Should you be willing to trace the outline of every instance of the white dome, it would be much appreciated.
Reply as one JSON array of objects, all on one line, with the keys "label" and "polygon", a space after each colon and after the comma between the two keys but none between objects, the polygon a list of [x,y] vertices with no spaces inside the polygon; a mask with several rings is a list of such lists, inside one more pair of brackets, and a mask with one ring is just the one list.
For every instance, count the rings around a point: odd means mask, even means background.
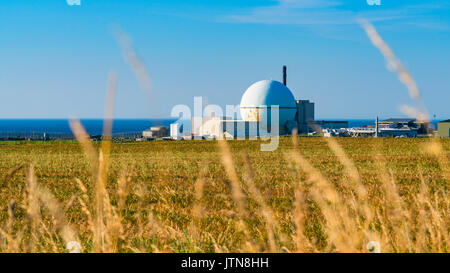
[{"label": "white dome", "polygon": [[244,120],[251,121],[265,121],[267,116],[270,124],[270,113],[266,113],[268,108],[269,110],[272,105],[279,105],[279,126],[281,127],[286,125],[287,121],[295,119],[295,115],[297,111],[296,102],[294,97],[290,90],[283,84],[277,81],[269,80],[263,80],[255,83],[248,88],[243,95],[241,100],[240,107],[241,115]]}]

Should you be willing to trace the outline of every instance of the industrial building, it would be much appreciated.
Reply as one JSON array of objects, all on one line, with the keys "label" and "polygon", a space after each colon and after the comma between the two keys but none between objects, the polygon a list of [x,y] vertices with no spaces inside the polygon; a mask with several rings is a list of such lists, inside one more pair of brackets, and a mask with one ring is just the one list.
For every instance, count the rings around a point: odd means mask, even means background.
[{"label": "industrial building", "polygon": [[332,132],[331,136],[340,136],[363,137],[417,137],[421,135],[427,134],[428,123],[419,121],[415,119],[403,118],[393,118],[381,121],[377,118],[375,122],[375,126],[361,127],[352,128],[336,130]]},{"label": "industrial building", "polygon": [[449,120],[445,120],[440,122],[438,122],[438,136],[441,137],[446,138],[450,137],[450,118]]},{"label": "industrial building", "polygon": [[347,121],[333,121],[321,120],[317,120],[313,123],[318,126],[319,126],[324,129],[337,129],[348,128],[349,126],[349,122]]},{"label": "industrial building", "polygon": [[379,137],[409,137],[407,138],[413,137],[417,137],[418,135],[418,130],[414,128],[406,127],[402,127],[404,128],[380,128],[378,134]]},{"label": "industrial building", "polygon": [[239,120],[224,119],[216,117],[206,119],[203,124],[199,129],[199,135],[200,135],[206,138],[216,138],[220,136],[223,136],[228,139],[244,139],[249,138],[256,137],[261,135],[260,128],[260,122],[255,121]]},{"label": "industrial building", "polygon": [[165,126],[156,126],[152,127],[148,130],[143,131],[142,135],[144,139],[152,139],[161,138],[169,136],[169,132],[167,127]]},{"label": "industrial building", "polygon": [[[313,131],[312,127],[314,120],[314,104],[308,100],[296,100],[292,93],[286,85],[287,74],[286,73],[286,65],[283,68],[283,83],[273,80],[265,80],[259,81],[251,85],[244,93],[241,99],[239,109],[242,120],[238,120],[227,117],[192,117],[191,130],[193,136],[201,136],[207,138],[218,138],[224,135],[228,138],[249,138],[273,134],[290,134],[294,128],[298,129],[299,133],[307,133]],[[278,106],[278,124],[272,124],[272,119],[271,115],[274,105]],[[173,125],[174,133],[170,135],[174,138],[178,138],[180,134],[178,129],[180,125]]]},{"label": "industrial building", "polygon": [[307,134],[314,131],[315,125],[314,117],[315,111],[315,107],[314,103],[313,103],[308,100],[297,100],[296,103],[297,112],[295,122],[296,120],[297,124],[298,133],[303,134]]},{"label": "industrial building", "polygon": [[390,129],[386,131],[395,131],[396,128],[400,131],[407,129],[409,129],[413,131],[417,131],[417,134],[427,134],[428,132],[428,123],[426,122],[418,121],[417,119],[409,118],[392,118],[385,120],[377,122],[380,129]]}]

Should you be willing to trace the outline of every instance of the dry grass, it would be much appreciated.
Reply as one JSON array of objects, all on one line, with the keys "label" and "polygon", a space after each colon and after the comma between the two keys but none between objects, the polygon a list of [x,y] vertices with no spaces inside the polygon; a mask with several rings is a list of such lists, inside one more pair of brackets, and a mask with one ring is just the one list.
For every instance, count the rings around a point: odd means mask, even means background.
[{"label": "dry grass", "polygon": [[0,214],[1,240],[0,249],[4,252],[65,252],[68,241],[80,242],[82,251],[93,252],[249,252],[254,251],[277,252],[368,252],[365,245],[370,241],[380,241],[383,252],[449,252],[448,165],[450,140],[440,140],[439,155],[426,151],[430,139],[337,139],[332,142],[324,138],[281,138],[280,147],[276,152],[261,152],[257,141],[214,142],[204,141],[133,143],[112,143],[107,172],[101,145],[84,141],[81,130],[78,135],[82,145],[67,143],[0,145],[0,176],[3,180],[0,198],[4,206]]}]

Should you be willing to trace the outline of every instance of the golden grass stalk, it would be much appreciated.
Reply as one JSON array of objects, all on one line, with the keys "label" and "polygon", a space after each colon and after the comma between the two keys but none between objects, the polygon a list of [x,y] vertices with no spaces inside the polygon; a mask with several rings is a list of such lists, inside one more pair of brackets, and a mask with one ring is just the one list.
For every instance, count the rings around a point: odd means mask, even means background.
[{"label": "golden grass stalk", "polygon": [[[104,232],[103,209],[105,189],[104,188],[104,178],[103,157],[101,153],[97,155],[98,154],[91,141],[87,133],[81,123],[77,120],[70,120],[70,126],[76,138],[79,142],[83,149],[90,162],[94,179],[96,181],[95,200],[95,218],[93,226],[94,234],[93,238],[94,252],[99,252],[105,250],[104,245]],[[88,209],[85,210],[89,211]]]},{"label": "golden grass stalk", "polygon": [[[428,237],[428,242],[433,252],[445,252],[444,245],[448,246],[449,240],[449,234],[446,230],[447,226],[445,221],[442,217],[439,211],[439,202],[433,202],[433,198],[429,191],[422,173],[422,171],[419,173],[421,182],[419,194],[415,197],[416,199],[415,205],[418,207],[421,227],[423,233],[423,237]],[[424,253],[426,250],[424,247]]]},{"label": "golden grass stalk", "polygon": [[[384,56],[390,66],[397,74],[400,80],[408,89],[410,95],[421,107],[421,108],[404,105],[401,109],[405,114],[415,117],[420,121],[429,121],[429,116],[416,83],[412,76],[406,70],[385,41],[381,37],[373,26],[366,20],[361,20],[360,23],[365,30],[372,43],[377,47]],[[443,236],[439,231],[443,228],[439,215],[434,207],[426,200],[430,200],[427,194],[428,190],[422,176],[421,178],[421,192],[415,201],[415,205],[420,205],[419,210],[420,221],[423,225],[418,232],[416,244],[419,244],[419,249],[426,250],[422,247],[426,244],[425,237],[431,238],[431,240],[440,240],[434,244],[442,247],[442,240],[448,240],[448,230]],[[441,143],[437,138],[431,138],[430,142],[425,145],[424,150],[428,153],[436,157],[439,163],[442,175],[446,181],[450,180],[449,164],[447,154],[445,153]],[[431,212],[431,222],[429,222],[425,211],[425,203]],[[441,227],[435,229],[439,232],[434,234],[433,228],[430,223],[436,224]]]},{"label": "golden grass stalk", "polygon": [[232,156],[231,151],[226,139],[225,140],[225,136],[223,139],[219,139],[218,142],[220,148],[221,154],[221,159],[225,169],[227,175],[230,180],[231,184],[231,189],[232,197],[239,212],[244,213],[247,209],[246,199],[241,187],[241,184],[236,172],[234,165]]},{"label": "golden grass stalk", "polygon": [[219,148],[220,146],[221,158],[222,164],[224,165],[226,173],[231,182],[231,195],[236,207],[238,215],[240,216],[239,220],[237,224],[238,229],[245,233],[246,239],[247,239],[244,244],[244,250],[247,252],[254,252],[259,251],[257,247],[253,242],[250,237],[250,233],[247,225],[243,222],[243,218],[249,214],[247,204],[247,200],[243,191],[241,187],[241,184],[235,169],[232,154],[229,146],[225,137],[225,135],[223,138],[218,140]]},{"label": "golden grass stalk", "polygon": [[41,208],[39,202],[39,194],[37,182],[37,178],[36,178],[33,165],[30,165],[28,172],[28,183],[27,194],[28,192],[27,214],[29,215],[31,232],[31,237],[35,239],[31,241],[30,247],[32,252],[36,252],[35,240],[37,240],[39,236],[38,233],[38,226],[41,221],[40,212]]},{"label": "golden grass stalk", "polygon": [[381,182],[383,193],[383,209],[384,213],[378,217],[381,222],[381,227],[383,228],[384,234],[387,238],[383,239],[385,249],[391,248],[389,249],[395,252],[412,252],[413,248],[413,244],[411,236],[411,230],[409,226],[412,220],[412,216],[406,205],[400,196],[399,192],[394,179],[393,175],[388,172],[386,165],[386,160],[382,155],[378,154],[375,158],[378,176]]},{"label": "golden grass stalk", "polygon": [[4,241],[6,238],[6,242],[1,242],[4,244],[7,243],[7,248],[6,248],[8,253],[18,253],[22,252],[21,245],[24,232],[24,228],[15,236],[14,236],[10,233],[7,232],[0,228],[0,235],[4,238],[0,238]]},{"label": "golden grass stalk", "polygon": [[338,143],[336,139],[331,137],[326,137],[325,139],[328,145],[332,152],[336,155],[338,159],[344,167],[345,170],[350,180],[351,187],[356,190],[357,197],[361,200],[367,200],[367,191],[364,185],[362,184],[360,175],[356,167],[351,159],[347,155],[343,149]]},{"label": "golden grass stalk", "polygon": [[[356,167],[351,159],[347,155],[343,149],[334,138],[325,138],[327,142],[329,147],[333,152],[344,167],[348,177],[350,178],[350,189],[356,192],[356,201],[352,195],[350,204],[354,205],[352,209],[360,215],[364,217],[364,221],[362,224],[359,217],[355,217],[362,232],[365,233],[364,236],[370,236],[369,226],[373,219],[373,212],[368,202],[368,195],[366,187],[362,183],[360,175]],[[342,183],[345,185],[346,183]]]},{"label": "golden grass stalk", "polygon": [[300,185],[302,183],[298,181],[298,185],[294,192],[295,197],[294,210],[294,214],[296,233],[295,244],[296,242],[296,252],[307,252],[307,247],[311,246],[307,239],[304,235],[305,230],[304,227],[304,223],[306,218],[305,207],[305,203],[306,199],[304,193],[304,191]]},{"label": "golden grass stalk", "polygon": [[195,200],[192,209],[192,214],[193,218],[190,224],[189,229],[191,238],[195,241],[201,241],[201,235],[202,231],[198,227],[201,223],[202,219],[204,215],[204,209],[202,205],[201,206],[201,201],[203,197],[205,181],[205,174],[207,171],[206,163],[201,169],[199,175],[194,184]]},{"label": "golden grass stalk", "polygon": [[206,163],[201,170],[199,176],[194,184],[195,198],[194,207],[193,205],[192,213],[195,218],[202,218],[204,214],[204,212],[203,208],[201,204],[201,200],[203,196],[204,192],[205,180],[205,175],[207,171]]},{"label": "golden grass stalk", "polygon": [[[85,130],[79,121],[71,121],[70,126],[75,136],[82,146],[92,166],[92,171],[95,183],[95,198],[94,202],[95,212],[93,221],[93,232],[94,252],[116,252],[118,249],[118,239],[123,235],[123,228],[121,222],[121,218],[114,207],[111,206],[109,195],[106,186],[110,162],[109,162],[111,146],[114,105],[115,96],[117,84],[117,74],[111,73],[108,80],[107,99],[107,103],[105,109],[105,115],[103,131],[103,140],[101,144],[101,150],[97,153]],[[85,204],[86,200],[79,199],[84,211],[88,216],[88,220],[91,215],[88,208]],[[79,187],[84,191],[82,183],[78,183]]]},{"label": "golden grass stalk", "polygon": [[8,217],[7,230],[10,235],[13,231],[13,227],[15,218],[15,214],[16,202],[15,200],[11,200],[8,205]]},{"label": "golden grass stalk", "polygon": [[[332,244],[336,246],[338,252],[356,252],[359,247],[361,239],[353,235],[358,234],[358,227],[353,216],[350,215],[349,208],[331,183],[314,167],[309,162],[297,149],[295,149],[286,157],[293,159],[297,166],[303,170],[307,176],[307,180],[313,184],[310,188],[311,196],[318,204],[326,220],[326,230]],[[297,137],[292,137],[294,146],[295,148],[297,145]]]},{"label": "golden grass stalk", "polygon": [[[15,200],[11,200],[8,207],[8,220],[7,229],[6,231],[0,228],[0,235],[1,245],[3,249],[7,249],[8,254],[9,253],[19,253],[21,250],[22,237],[24,233],[24,228],[14,236],[13,235],[13,227],[15,220],[15,212],[16,204]],[[6,243],[6,247],[4,246]]]},{"label": "golden grass stalk", "polygon": [[127,174],[123,171],[117,181],[117,186],[118,206],[118,210],[121,211],[125,209],[126,205],[126,199],[128,195]]},{"label": "golden grass stalk", "polygon": [[96,211],[95,225],[94,246],[95,250],[104,252],[113,250],[112,248],[110,234],[107,233],[106,228],[107,223],[111,216],[109,197],[106,187],[109,167],[109,159],[111,146],[113,119],[115,97],[117,82],[117,76],[115,73],[111,73],[108,80],[107,97],[106,101],[105,114],[103,128],[103,140],[101,144],[101,149],[99,153],[99,166],[98,168],[99,174],[97,178],[95,189],[95,213]]},{"label": "golden grass stalk", "polygon": [[[294,222],[296,231],[296,235],[295,239],[296,247],[297,252],[306,252],[307,247],[311,247],[310,243],[304,234],[305,230],[304,226],[307,215],[306,214],[306,199],[305,192],[306,190],[303,184],[303,181],[300,181],[296,176],[297,183],[294,192],[295,197],[294,206]],[[298,150],[298,146],[297,129],[293,129],[292,133],[293,149],[296,154]],[[287,163],[291,160],[285,156]]]},{"label": "golden grass stalk", "polygon": [[54,217],[54,227],[66,244],[70,242],[74,241],[78,242],[79,240],[75,231],[68,222],[67,222],[61,205],[49,191],[41,185],[38,189],[39,198],[46,206],[49,210],[50,214]]},{"label": "golden grass stalk", "polygon": [[432,138],[431,141],[426,144],[424,148],[425,152],[435,157],[435,158],[439,164],[441,172],[442,175],[447,182],[450,181],[450,161],[449,161],[447,152],[443,148],[441,140],[438,138]]},{"label": "golden grass stalk", "polygon": [[98,158],[98,154],[95,148],[90,139],[90,137],[79,120],[70,120],[69,124],[72,131],[75,137],[82,147],[89,161],[91,167],[91,171],[94,178],[94,180],[96,180],[98,175],[98,165],[99,167]]},{"label": "golden grass stalk", "polygon": [[266,205],[264,198],[259,190],[256,186],[254,182],[255,177],[255,173],[251,165],[250,159],[248,155],[249,154],[245,154],[244,159],[245,166],[247,170],[248,174],[246,180],[249,192],[255,199],[259,207],[259,214],[263,216],[265,219],[266,232],[267,232],[269,244],[269,252],[273,253],[277,252],[277,248],[274,233],[275,230],[278,230],[276,221],[274,217],[272,209]]},{"label": "golden grass stalk", "polygon": [[399,59],[395,55],[391,48],[387,44],[378,33],[374,26],[368,21],[364,19],[360,19],[359,22],[364,29],[367,35],[370,39],[374,46],[378,48],[388,62],[389,68],[394,70],[397,74],[401,82],[405,84],[409,91],[410,96],[414,99],[420,99],[420,94],[419,90],[415,81],[411,75],[403,66]]},{"label": "golden grass stalk", "polygon": [[125,60],[130,66],[138,81],[142,90],[150,95],[152,86],[152,82],[147,69],[144,63],[137,53],[133,47],[130,37],[123,31],[119,28],[116,28],[114,33],[117,40],[122,50],[122,53]]},{"label": "golden grass stalk", "polygon": [[64,211],[59,203],[45,187],[38,185],[33,166],[30,165],[28,177],[28,197],[27,212],[31,220],[31,232],[32,238],[31,251],[34,252],[36,251],[34,240],[38,241],[39,235],[38,225],[41,224],[45,226],[41,217],[41,208],[39,203],[39,199],[47,207],[54,220],[54,227],[66,244],[73,241],[79,241],[77,237],[76,233],[69,223],[65,220]]}]

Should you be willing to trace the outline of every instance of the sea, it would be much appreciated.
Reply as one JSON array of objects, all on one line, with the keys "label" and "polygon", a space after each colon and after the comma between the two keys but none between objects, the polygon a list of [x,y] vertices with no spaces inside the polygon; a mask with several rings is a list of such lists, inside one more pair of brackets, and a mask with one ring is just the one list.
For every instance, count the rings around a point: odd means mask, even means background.
[{"label": "sea", "polygon": [[[22,137],[39,138],[45,135],[50,138],[65,138],[69,139],[73,138],[68,119],[0,119],[0,138]],[[113,137],[132,137],[139,136],[143,131],[153,126],[165,126],[169,127],[177,119],[115,119],[113,122]],[[103,119],[82,119],[81,122],[89,134],[93,136],[102,134],[103,123]],[[349,127],[359,127],[376,124],[374,119],[340,119],[349,121]],[[437,121],[433,121],[434,128],[437,128]],[[327,120],[338,120],[336,119],[324,119]]]},{"label": "sea", "polygon": [[[11,138],[15,137],[36,138],[42,137],[44,134],[49,138],[56,138],[69,139],[73,138],[73,135],[69,125],[70,120],[66,119],[0,119],[0,138]],[[113,127],[112,129],[113,137],[133,137],[141,135],[143,131],[153,126],[165,126],[169,127],[177,119],[115,119],[113,122]],[[104,121],[101,119],[81,119],[80,121],[90,135],[93,136],[102,134]]]}]

